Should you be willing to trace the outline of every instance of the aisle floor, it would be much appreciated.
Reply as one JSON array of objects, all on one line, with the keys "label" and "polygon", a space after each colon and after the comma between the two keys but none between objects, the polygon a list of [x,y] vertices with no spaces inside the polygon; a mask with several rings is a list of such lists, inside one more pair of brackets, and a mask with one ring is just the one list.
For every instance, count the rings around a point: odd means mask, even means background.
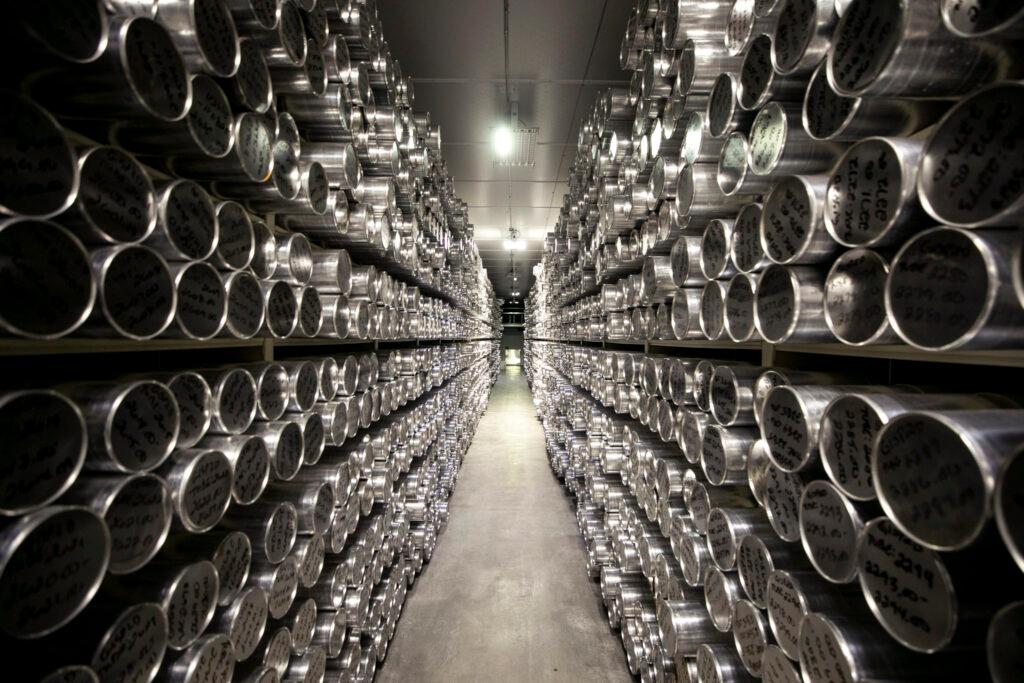
[{"label": "aisle floor", "polygon": [[393,641],[377,680],[386,682],[541,681],[631,681],[618,635],[609,628],[597,588],[586,576],[584,550],[576,527],[573,503],[549,469],[540,423],[536,418],[527,382],[517,366],[500,375],[462,469],[450,508],[451,520],[432,558],[410,594]]}]

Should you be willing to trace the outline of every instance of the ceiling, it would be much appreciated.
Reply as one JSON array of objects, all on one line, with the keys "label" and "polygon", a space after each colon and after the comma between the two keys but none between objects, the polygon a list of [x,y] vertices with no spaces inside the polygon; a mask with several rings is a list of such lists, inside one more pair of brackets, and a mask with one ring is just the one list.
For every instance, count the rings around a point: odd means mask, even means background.
[{"label": "ceiling", "polygon": [[[413,78],[416,111],[430,111],[432,122],[441,124],[443,152],[458,195],[470,205],[470,218],[484,262],[498,297],[508,299],[515,290],[523,296],[532,284],[532,266],[540,260],[544,235],[555,223],[567,186],[568,171],[574,156],[579,123],[589,111],[599,90],[614,84],[628,84],[627,76],[618,66],[618,50],[634,0],[509,0],[510,81],[513,91],[518,91],[519,117],[526,126],[539,128],[535,167],[512,169],[495,165],[490,139],[494,125],[506,119],[503,0],[378,0],[384,35],[404,74]],[[511,223],[527,241],[527,250],[513,253],[518,282],[512,283],[510,255],[501,242],[508,234],[511,207]]]}]

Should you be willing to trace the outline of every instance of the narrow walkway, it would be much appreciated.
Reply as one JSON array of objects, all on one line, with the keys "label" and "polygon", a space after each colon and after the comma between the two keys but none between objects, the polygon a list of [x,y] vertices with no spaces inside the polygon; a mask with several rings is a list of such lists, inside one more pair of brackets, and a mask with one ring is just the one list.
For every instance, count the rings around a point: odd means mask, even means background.
[{"label": "narrow walkway", "polygon": [[597,589],[586,576],[584,551],[576,528],[573,504],[549,469],[540,424],[536,418],[527,382],[517,366],[500,376],[466,458],[451,504],[451,520],[431,560],[411,592],[378,680],[386,682],[440,682],[631,681],[618,635],[609,629]]}]

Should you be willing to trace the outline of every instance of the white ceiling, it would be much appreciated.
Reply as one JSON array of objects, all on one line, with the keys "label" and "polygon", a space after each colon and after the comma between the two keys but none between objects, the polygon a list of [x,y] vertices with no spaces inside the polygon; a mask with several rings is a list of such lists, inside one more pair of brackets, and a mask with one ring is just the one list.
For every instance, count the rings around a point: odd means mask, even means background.
[{"label": "white ceiling", "polygon": [[[627,75],[618,67],[618,51],[633,0],[509,0],[510,80],[518,91],[519,117],[527,126],[539,127],[535,168],[495,167],[490,142],[492,129],[505,115],[503,0],[378,0],[384,35],[394,56],[400,61],[403,74],[413,78],[416,111],[429,111],[433,122],[441,124],[443,152],[460,197],[468,203],[482,257],[498,296],[506,299],[513,290],[525,294],[532,282],[531,266],[540,260],[544,232],[553,226],[567,188],[568,171],[574,155],[579,123],[592,105],[599,90],[612,84],[626,84]],[[510,204],[511,222],[528,240],[528,250],[514,253],[519,282],[512,288],[509,253],[503,249],[502,240],[508,233]]]}]

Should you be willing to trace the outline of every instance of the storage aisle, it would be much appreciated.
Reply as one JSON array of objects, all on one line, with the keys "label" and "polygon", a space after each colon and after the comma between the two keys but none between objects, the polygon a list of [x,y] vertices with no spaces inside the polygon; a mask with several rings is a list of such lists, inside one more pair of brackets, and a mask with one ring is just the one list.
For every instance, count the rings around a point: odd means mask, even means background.
[{"label": "storage aisle", "polygon": [[517,366],[500,375],[460,474],[460,482],[451,504],[450,526],[405,606],[402,621],[377,680],[384,681],[630,681],[618,637],[609,629],[596,587],[588,581],[572,505],[548,467],[542,431],[535,415],[527,382]]}]

